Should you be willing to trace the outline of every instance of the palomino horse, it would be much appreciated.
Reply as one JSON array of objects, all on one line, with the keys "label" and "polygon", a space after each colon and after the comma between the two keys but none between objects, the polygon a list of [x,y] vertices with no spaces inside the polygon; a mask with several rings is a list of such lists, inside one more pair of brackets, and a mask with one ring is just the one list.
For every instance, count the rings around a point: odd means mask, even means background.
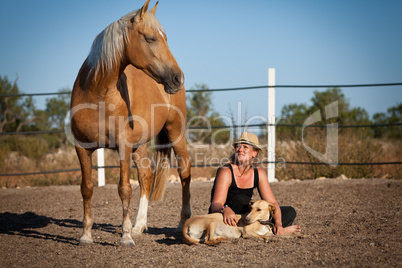
[{"label": "palomino horse", "polygon": [[[81,165],[82,177],[81,189],[84,207],[83,233],[80,239],[80,244],[93,244],[91,233],[93,222],[91,214],[91,200],[93,193],[92,172],[92,152],[98,148],[110,148],[118,150],[120,161],[120,181],[118,187],[118,192],[122,202],[123,214],[121,245],[133,246],[132,232],[138,234],[143,232],[147,227],[147,214],[149,197],[154,200],[163,198],[168,162],[168,154],[173,147],[178,160],[178,169],[182,185],[182,205],[180,225],[191,216],[190,203],[190,165],[185,142],[186,109],[184,83],[184,75],[168,47],[166,36],[162,27],[155,17],[155,13],[158,3],[148,12],[149,0],[147,0],[141,9],[130,13],[106,27],[94,40],[90,53],[81,68],[74,84],[71,102],[71,127],[75,140],[75,147]],[[140,199],[138,212],[134,227],[130,220],[130,202],[132,190],[129,180],[131,155],[137,167],[140,186]],[[156,156],[153,175],[147,152],[146,143],[155,137]]]}]

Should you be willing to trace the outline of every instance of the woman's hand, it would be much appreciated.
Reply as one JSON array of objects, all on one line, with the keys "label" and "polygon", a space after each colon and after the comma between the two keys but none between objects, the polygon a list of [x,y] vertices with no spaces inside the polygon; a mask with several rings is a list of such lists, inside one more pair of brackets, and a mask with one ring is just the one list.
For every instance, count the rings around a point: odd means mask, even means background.
[{"label": "woman's hand", "polygon": [[222,210],[223,218],[224,223],[228,225],[235,226],[237,225],[238,220],[235,213],[234,212],[230,207],[226,207]]}]

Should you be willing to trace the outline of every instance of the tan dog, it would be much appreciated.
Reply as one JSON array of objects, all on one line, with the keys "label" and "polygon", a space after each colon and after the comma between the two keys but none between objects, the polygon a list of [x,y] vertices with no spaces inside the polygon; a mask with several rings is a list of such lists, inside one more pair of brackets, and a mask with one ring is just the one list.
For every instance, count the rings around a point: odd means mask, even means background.
[{"label": "tan dog", "polygon": [[218,244],[223,240],[227,240],[228,238],[251,237],[255,237],[265,239],[272,239],[273,235],[272,229],[268,222],[276,210],[275,206],[263,200],[252,201],[249,204],[249,212],[241,215],[236,215],[238,218],[237,226],[226,225],[223,221],[223,215],[220,213],[215,213],[204,215],[196,216],[189,219],[184,223],[182,231],[184,242],[191,245],[203,242],[210,245]]}]

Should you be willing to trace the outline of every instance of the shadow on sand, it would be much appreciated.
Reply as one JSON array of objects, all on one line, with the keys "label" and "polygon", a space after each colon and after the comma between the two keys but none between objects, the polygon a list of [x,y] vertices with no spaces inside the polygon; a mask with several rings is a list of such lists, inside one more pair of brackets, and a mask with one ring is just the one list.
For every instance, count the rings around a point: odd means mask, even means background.
[{"label": "shadow on sand", "polygon": [[147,233],[153,235],[165,235],[165,238],[157,240],[156,241],[157,243],[162,244],[171,245],[178,244],[182,244],[182,239],[181,230],[176,228],[167,227],[159,228],[153,227],[149,227]]},{"label": "shadow on sand", "polygon": [[[56,225],[60,227],[75,229],[77,233],[81,233],[82,226],[82,222],[74,219],[58,219],[41,215],[31,212],[27,212],[20,214],[6,212],[4,213],[0,213],[0,234],[15,235],[46,240],[50,240],[73,245],[79,245],[78,237],[74,235],[70,237],[52,234],[43,231],[44,228],[50,225]],[[152,235],[165,235],[165,238],[157,240],[156,242],[161,244],[172,245],[182,243],[181,231],[177,228],[165,227],[161,228],[153,227],[149,227],[146,233]],[[113,234],[121,234],[121,226],[111,225],[113,224],[98,223],[94,223],[93,230],[98,230]],[[111,246],[115,246],[117,245],[105,242],[95,242],[98,244]]]},{"label": "shadow on sand", "polygon": [[[6,212],[4,213],[0,213],[0,234],[15,235],[40,239],[49,240],[75,245],[79,244],[77,237],[69,237],[51,234],[42,231],[42,229],[53,224],[60,227],[77,229],[77,233],[81,232],[82,222],[74,219],[58,219],[50,217],[38,215],[32,212],[27,212],[20,214]],[[110,233],[115,234],[120,227],[109,224],[98,224],[94,223],[93,228],[95,231],[96,229]],[[102,245],[106,245],[105,243],[101,243]]]}]

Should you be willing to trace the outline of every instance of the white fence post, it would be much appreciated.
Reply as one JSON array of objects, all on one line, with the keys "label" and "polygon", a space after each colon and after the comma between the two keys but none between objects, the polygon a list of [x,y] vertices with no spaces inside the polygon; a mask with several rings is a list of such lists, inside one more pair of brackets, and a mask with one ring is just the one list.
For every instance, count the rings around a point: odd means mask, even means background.
[{"label": "white fence post", "polygon": [[103,167],[104,165],[104,148],[99,148],[101,149],[97,149],[97,166],[102,168],[98,168],[98,186],[100,187],[105,185],[105,170]]},{"label": "white fence post", "polygon": [[[269,68],[268,71],[268,124],[267,133],[268,135],[267,146],[268,162],[275,162],[275,150],[276,136],[275,138],[276,132],[276,126],[273,124],[276,124],[275,113],[275,68]],[[275,163],[269,163],[267,173],[269,182],[275,182]]]}]

